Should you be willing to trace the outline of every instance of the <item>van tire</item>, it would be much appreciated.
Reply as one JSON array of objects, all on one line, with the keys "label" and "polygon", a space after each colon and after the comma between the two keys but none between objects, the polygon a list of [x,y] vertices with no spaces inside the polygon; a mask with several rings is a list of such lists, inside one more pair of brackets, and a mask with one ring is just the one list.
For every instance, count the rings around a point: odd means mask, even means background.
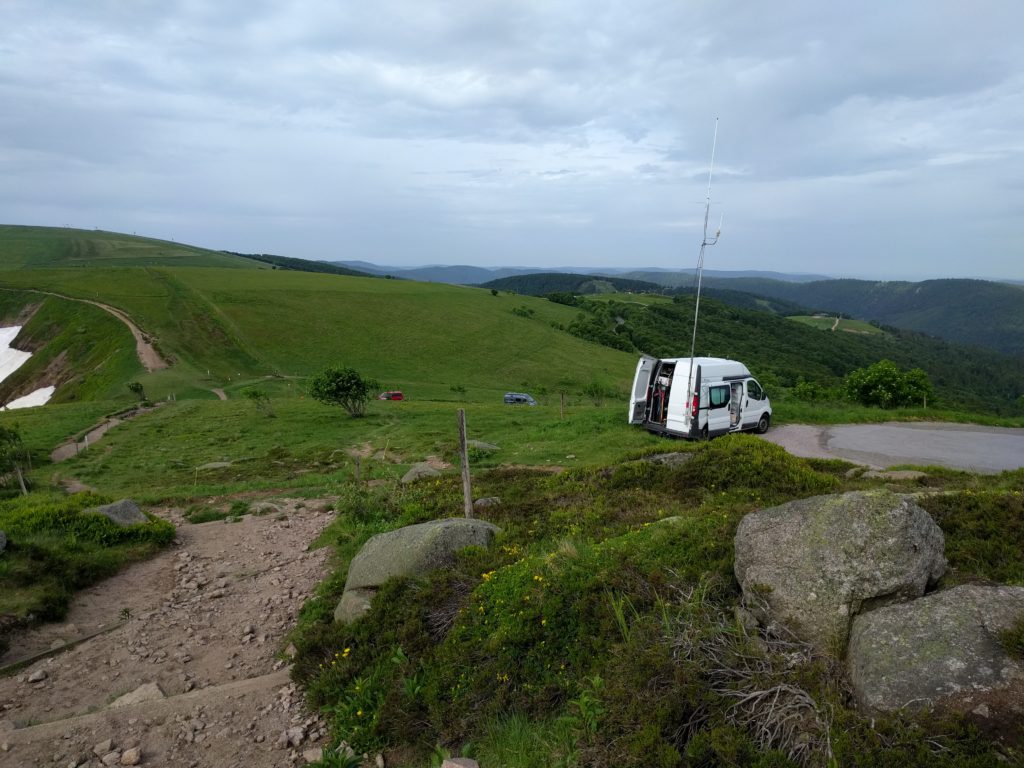
[{"label": "van tire", "polygon": [[706,441],[710,440],[708,427],[709,426],[705,425],[701,430],[701,440]]},{"label": "van tire", "polygon": [[756,434],[764,434],[768,431],[770,423],[770,417],[766,414],[762,414],[756,428]]}]

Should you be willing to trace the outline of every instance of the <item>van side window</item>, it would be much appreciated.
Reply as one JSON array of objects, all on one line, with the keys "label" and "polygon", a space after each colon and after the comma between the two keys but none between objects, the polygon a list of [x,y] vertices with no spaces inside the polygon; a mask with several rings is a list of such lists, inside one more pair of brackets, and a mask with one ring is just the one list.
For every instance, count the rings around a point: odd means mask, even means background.
[{"label": "van side window", "polygon": [[748,380],[747,385],[748,396],[752,399],[757,400],[761,400],[765,397],[763,391],[759,384],[754,380]]},{"label": "van side window", "polygon": [[723,386],[714,386],[709,389],[709,407],[712,409],[724,407],[729,403],[730,397],[730,387],[727,385]]}]

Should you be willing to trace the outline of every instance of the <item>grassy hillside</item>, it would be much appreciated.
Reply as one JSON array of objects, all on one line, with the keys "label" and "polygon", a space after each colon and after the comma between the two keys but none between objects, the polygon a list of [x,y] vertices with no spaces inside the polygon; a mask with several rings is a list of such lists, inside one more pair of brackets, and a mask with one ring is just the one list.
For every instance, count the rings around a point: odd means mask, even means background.
[{"label": "grassy hillside", "polygon": [[132,399],[124,383],[143,372],[135,351],[135,341],[125,325],[101,309],[91,305],[28,292],[0,290],[0,326],[22,325],[22,330],[14,343],[17,348],[34,353],[32,357],[15,372],[0,383],[0,403],[5,403],[44,386],[57,386],[52,403],[82,400]]},{"label": "grassy hillside", "polygon": [[551,326],[570,322],[576,311],[544,300],[508,295],[492,296],[489,291],[441,285],[272,270],[124,267],[82,270],[54,269],[11,272],[0,275],[0,285],[38,288],[91,299],[99,298],[127,312],[156,342],[159,349],[174,362],[170,369],[140,377],[153,396],[192,396],[213,386],[231,386],[266,376],[307,376],[329,364],[340,362],[355,367],[391,388],[407,388],[413,397],[444,395],[453,386],[495,392],[541,386],[579,388],[595,380],[625,388],[634,365],[630,357],[578,339]]},{"label": "grassy hillside", "polygon": [[[844,462],[801,460],[752,436],[738,435],[704,444],[683,446],[693,458],[675,469],[636,461],[556,475],[506,469],[478,475],[479,493],[503,499],[481,515],[501,529],[492,549],[469,548],[450,566],[420,578],[394,579],[384,586],[366,615],[349,625],[331,621],[350,561],[369,535],[449,515],[459,504],[457,476],[391,490],[351,488],[338,500],[338,518],[321,540],[336,548],[340,567],[304,608],[296,638],[296,676],[336,733],[359,751],[385,751],[388,765],[422,766],[444,754],[471,756],[487,767],[584,766],[591,768],[713,766],[976,766],[1018,764],[1019,752],[988,741],[965,723],[927,713],[918,718],[864,715],[852,708],[841,665],[813,655],[790,636],[745,628],[736,613],[741,598],[733,574],[733,541],[738,522],[749,512],[792,498],[866,487],[867,480],[847,477]],[[1024,577],[1018,472],[990,479],[980,492],[975,478],[959,472],[931,479],[931,489],[947,491],[924,502],[946,532],[952,583],[983,578],[1019,584]],[[784,702],[797,691],[802,699],[799,713]],[[773,717],[786,717],[792,728],[774,728]]]},{"label": "grassy hillside", "polygon": [[370,276],[372,274],[341,266],[335,263],[309,260],[271,254],[249,254],[230,252],[225,252],[264,264],[268,264],[277,269],[289,269],[298,271],[357,276]]},{"label": "grassy hillside", "polygon": [[270,267],[235,255],[162,240],[97,230],[9,225],[0,225],[0,270],[13,270],[62,267],[169,266],[214,266],[249,269]]}]

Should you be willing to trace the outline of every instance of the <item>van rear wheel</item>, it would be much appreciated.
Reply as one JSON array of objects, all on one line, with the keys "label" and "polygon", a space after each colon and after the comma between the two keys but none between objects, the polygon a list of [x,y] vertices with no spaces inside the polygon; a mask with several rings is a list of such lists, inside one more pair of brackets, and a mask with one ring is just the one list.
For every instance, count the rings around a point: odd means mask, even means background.
[{"label": "van rear wheel", "polygon": [[756,429],[757,434],[763,434],[767,432],[769,428],[770,420],[768,414],[763,414],[758,422]]},{"label": "van rear wheel", "polygon": [[705,425],[701,430],[701,439],[705,441],[709,440],[709,432],[708,427],[709,426]]}]

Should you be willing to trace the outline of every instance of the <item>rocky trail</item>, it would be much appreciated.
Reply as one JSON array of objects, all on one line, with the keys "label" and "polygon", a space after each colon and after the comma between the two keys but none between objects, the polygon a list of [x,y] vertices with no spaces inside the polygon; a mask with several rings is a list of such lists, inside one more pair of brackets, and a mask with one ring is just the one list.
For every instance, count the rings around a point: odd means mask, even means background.
[{"label": "rocky trail", "polygon": [[280,513],[243,517],[240,522],[189,525],[176,510],[154,510],[178,525],[178,541],[167,551],[79,594],[64,622],[44,625],[14,636],[2,666],[44,655],[0,679],[0,767],[135,765],[242,768],[301,765],[316,757],[327,736],[320,721],[304,712],[301,694],[290,681],[282,647],[302,604],[326,573],[327,549],[309,550],[309,545],[332,519],[328,500],[280,500]]}]

